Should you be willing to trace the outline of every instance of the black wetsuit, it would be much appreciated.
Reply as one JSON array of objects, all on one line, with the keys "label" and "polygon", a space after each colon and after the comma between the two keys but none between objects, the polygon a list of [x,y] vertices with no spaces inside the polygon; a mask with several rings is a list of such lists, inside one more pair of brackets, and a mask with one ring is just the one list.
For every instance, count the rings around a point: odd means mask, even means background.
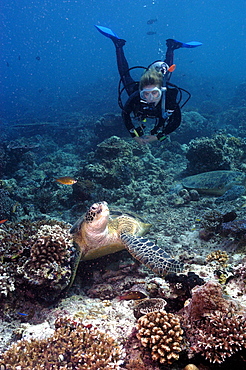
[{"label": "black wetsuit", "polygon": [[[158,140],[163,141],[166,137],[166,136],[178,128],[181,122],[181,113],[180,108],[176,100],[178,92],[178,88],[167,82],[166,99],[165,104],[166,114],[167,118],[163,118],[162,113],[161,101],[155,106],[153,103],[149,104],[142,100],[141,101],[138,83],[133,80],[129,72],[129,66],[124,54],[123,48],[125,41],[121,39],[113,40],[116,47],[116,52],[118,69],[122,80],[122,82],[129,97],[124,106],[122,112],[123,121],[127,129],[132,137],[143,136],[144,134],[144,120],[147,118],[152,118],[156,120],[154,128],[150,131],[151,135],[156,135]],[[173,44],[173,40],[169,39],[167,42],[167,49],[165,62],[170,66],[173,64],[173,51],[180,47],[177,43]],[[131,115],[133,112],[134,119],[138,120],[136,125],[133,124]]]}]

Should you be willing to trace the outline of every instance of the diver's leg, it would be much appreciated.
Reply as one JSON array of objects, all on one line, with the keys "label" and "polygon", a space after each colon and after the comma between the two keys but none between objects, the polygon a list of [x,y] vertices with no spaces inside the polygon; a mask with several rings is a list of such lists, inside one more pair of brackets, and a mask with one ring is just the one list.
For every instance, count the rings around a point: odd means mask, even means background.
[{"label": "diver's leg", "polygon": [[104,35],[112,40],[116,48],[116,53],[118,70],[124,87],[125,87],[127,94],[130,95],[135,91],[138,89],[138,85],[132,78],[129,71],[129,66],[124,54],[123,47],[124,46],[126,41],[122,39],[121,39],[110,29],[102,26],[96,25],[95,26],[98,31]]},{"label": "diver's leg", "polygon": [[125,40],[121,39],[112,40],[116,48],[116,54],[118,70],[124,87],[126,91],[129,96],[138,89],[138,85],[133,79],[130,74],[129,70],[129,66],[124,53],[123,47],[125,44]]},{"label": "diver's leg", "polygon": [[183,43],[175,40],[173,39],[167,39],[166,42],[167,49],[165,58],[165,62],[170,66],[173,65],[174,57],[174,50],[181,48],[183,45]]}]

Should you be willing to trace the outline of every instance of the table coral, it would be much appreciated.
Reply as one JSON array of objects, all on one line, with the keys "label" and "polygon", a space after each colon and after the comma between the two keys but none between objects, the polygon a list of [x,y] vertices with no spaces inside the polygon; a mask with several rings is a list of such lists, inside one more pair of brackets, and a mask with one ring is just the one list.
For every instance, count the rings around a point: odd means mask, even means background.
[{"label": "table coral", "polygon": [[178,360],[181,349],[182,336],[183,332],[180,325],[180,320],[178,316],[164,311],[155,311],[146,314],[138,319],[137,326],[138,334],[137,332],[137,337],[141,342],[144,347],[148,347],[151,349],[151,353],[152,359],[161,363],[170,364],[175,360]]},{"label": "table coral", "polygon": [[25,340],[21,340],[15,344],[0,356],[0,365],[4,366],[8,370],[16,370],[21,369],[30,370],[53,369],[66,370],[70,369],[85,370],[111,370],[120,368],[118,364],[121,354],[121,349],[110,335],[103,333],[89,325],[84,326],[82,322],[73,320],[68,318],[61,318],[56,320],[55,327],[55,331],[53,335],[47,339],[39,340],[34,339],[30,341]]}]

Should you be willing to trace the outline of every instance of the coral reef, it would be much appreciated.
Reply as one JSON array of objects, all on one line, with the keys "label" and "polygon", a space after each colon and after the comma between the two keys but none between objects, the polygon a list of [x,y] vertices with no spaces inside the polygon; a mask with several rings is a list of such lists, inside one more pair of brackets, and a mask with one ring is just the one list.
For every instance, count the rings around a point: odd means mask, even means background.
[{"label": "coral reef", "polygon": [[16,296],[24,289],[30,290],[39,298],[50,300],[54,300],[64,288],[69,284],[72,272],[72,268],[76,252],[68,233],[69,225],[50,220],[51,221],[40,221],[32,222],[24,220],[22,222],[5,224],[1,229],[0,238],[1,241],[0,254],[5,267],[2,277],[4,281],[11,281],[11,290],[17,289]]},{"label": "coral reef", "polygon": [[186,153],[186,158],[188,159],[187,170],[189,174],[194,174],[216,170],[243,169],[243,164],[246,158],[246,145],[245,140],[237,137],[231,136],[227,136],[223,134],[217,134],[211,138],[203,137],[196,139],[191,140],[189,144],[188,149]]},{"label": "coral reef", "polygon": [[31,341],[25,340],[21,340],[14,344],[5,352],[0,357],[0,363],[7,370],[16,370],[20,369],[31,370],[35,369],[40,370],[46,368],[51,369],[104,370],[109,370],[118,369],[118,364],[121,354],[121,350],[113,338],[89,325],[84,325],[80,321],[67,318],[61,318],[56,320],[54,333],[51,337],[41,340],[32,339]]},{"label": "coral reef", "polygon": [[177,141],[182,144],[185,143],[189,143],[189,141],[197,137],[199,137],[210,134],[209,133],[208,122],[202,115],[195,111],[189,111],[187,112],[183,112],[182,117],[182,124],[177,131],[173,132],[172,135],[172,139]]},{"label": "coral reef", "polygon": [[188,150],[186,154],[186,158],[188,159],[187,170],[189,174],[194,174],[216,170],[228,170],[231,168],[229,160],[225,158],[223,150],[217,146],[215,140],[211,138],[203,138],[195,139],[190,142]]},{"label": "coral reef", "polygon": [[192,297],[189,301],[184,308],[185,315],[192,323],[200,319],[206,315],[217,311],[222,313],[226,313],[229,307],[231,306],[232,302],[223,298],[222,288],[220,284],[212,281],[210,281],[205,284],[201,286],[197,286],[192,289]]},{"label": "coral reef", "polygon": [[246,347],[246,337],[245,333],[246,326],[245,317],[238,313],[239,308],[236,303],[223,297],[221,285],[215,282],[209,281],[203,286],[192,289],[192,297],[182,310],[182,324],[184,328],[186,336],[190,344],[189,353],[191,358],[195,353],[199,353],[213,363],[222,363],[227,358],[236,352]]},{"label": "coral reef", "polygon": [[2,297],[6,297],[10,294],[9,293],[15,290],[15,281],[13,276],[9,276],[11,275],[7,272],[6,264],[1,264],[0,267],[0,301]]},{"label": "coral reef", "polygon": [[71,260],[71,253],[68,247],[72,248],[72,244],[68,236],[59,225],[54,226],[42,225],[35,236],[32,237],[29,259],[21,266],[17,269],[17,273],[22,276],[30,285],[39,286],[43,288],[58,290],[59,292],[65,288],[69,284],[71,276],[71,268],[70,264]]},{"label": "coral reef", "polygon": [[199,353],[212,363],[223,363],[226,359],[242,349],[246,348],[246,322],[245,317],[234,314],[229,310],[223,313],[215,311],[214,313],[203,318],[197,325],[196,343],[192,347],[192,351]]},{"label": "coral reef", "polygon": [[180,320],[178,316],[164,311],[154,311],[147,314],[139,318],[136,326],[138,331],[136,335],[141,342],[144,347],[149,347],[151,350],[151,356],[154,361],[159,361],[160,363],[171,364],[173,361],[178,360],[181,349],[182,338],[183,331],[180,325]]},{"label": "coral reef", "polygon": [[14,201],[10,198],[9,194],[10,195],[8,191],[5,190],[0,188],[0,220],[5,219],[11,219],[12,215],[12,208],[14,204]]}]

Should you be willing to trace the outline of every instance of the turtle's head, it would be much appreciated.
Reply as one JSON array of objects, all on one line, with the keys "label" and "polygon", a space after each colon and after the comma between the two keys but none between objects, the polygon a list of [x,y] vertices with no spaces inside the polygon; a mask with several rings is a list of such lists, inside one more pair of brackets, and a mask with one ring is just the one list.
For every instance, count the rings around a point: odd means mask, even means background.
[{"label": "turtle's head", "polygon": [[91,206],[85,215],[84,221],[88,223],[91,223],[97,221],[101,221],[103,222],[105,220],[107,222],[109,215],[109,211],[107,202],[103,201],[104,202],[95,203]]}]

